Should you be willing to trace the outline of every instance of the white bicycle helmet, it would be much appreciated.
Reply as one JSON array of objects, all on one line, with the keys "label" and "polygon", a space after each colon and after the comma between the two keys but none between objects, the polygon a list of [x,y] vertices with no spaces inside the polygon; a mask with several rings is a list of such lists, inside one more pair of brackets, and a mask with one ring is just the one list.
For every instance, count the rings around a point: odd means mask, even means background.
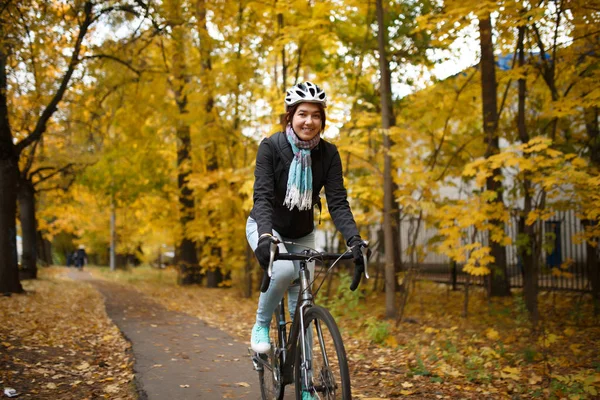
[{"label": "white bicycle helmet", "polygon": [[311,82],[307,81],[303,83],[299,83],[291,88],[287,91],[285,99],[286,111],[292,106],[298,103],[307,102],[321,104],[325,109],[327,105],[327,97],[324,91],[318,86]]}]

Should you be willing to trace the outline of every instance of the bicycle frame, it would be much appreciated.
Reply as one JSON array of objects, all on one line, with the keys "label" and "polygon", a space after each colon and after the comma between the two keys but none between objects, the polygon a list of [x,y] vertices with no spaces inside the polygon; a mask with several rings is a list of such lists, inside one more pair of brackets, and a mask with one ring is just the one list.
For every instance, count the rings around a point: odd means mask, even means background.
[{"label": "bicycle frame", "polygon": [[[330,270],[341,258],[348,259],[352,258],[352,253],[347,252],[343,254],[314,253],[310,250],[305,250],[300,253],[288,253],[280,254],[276,259],[283,260],[296,260],[300,262],[299,275],[299,283],[300,289],[288,336],[285,303],[285,297],[281,299],[275,315],[277,328],[277,343],[273,343],[271,356],[278,361],[279,380],[282,388],[287,385],[295,382],[295,371],[296,357],[301,357],[300,369],[307,371],[311,371],[313,367],[307,344],[307,336],[301,333],[306,332],[305,317],[308,309],[315,306],[314,295],[311,286],[311,280],[308,262],[319,259],[324,260],[335,260],[329,268]],[[330,361],[323,346],[323,333],[320,320],[316,319],[314,323],[321,348],[322,362],[329,368]],[[270,363],[255,353],[252,358],[256,370],[273,369]],[[269,278],[272,273],[272,266],[276,256],[277,244],[271,243],[271,259],[267,270]],[[302,386],[307,388],[312,387],[310,373],[302,373]],[[368,279],[368,274],[366,270],[366,250],[362,250],[365,261],[365,275]],[[301,340],[300,347],[297,340]],[[301,355],[297,353],[300,348]]]},{"label": "bicycle frame", "polygon": [[[294,364],[296,355],[297,343],[299,332],[304,332],[304,310],[308,307],[314,305],[312,292],[310,288],[310,281],[309,272],[306,260],[301,260],[299,273],[300,277],[300,287],[299,296],[291,326],[289,336],[287,336],[286,327],[287,326],[285,308],[285,299],[282,299],[279,306],[278,323],[278,329],[280,348],[275,349],[276,355],[280,357],[283,384],[286,385],[294,382]],[[302,342],[302,349],[305,351],[304,335],[300,335]]]}]

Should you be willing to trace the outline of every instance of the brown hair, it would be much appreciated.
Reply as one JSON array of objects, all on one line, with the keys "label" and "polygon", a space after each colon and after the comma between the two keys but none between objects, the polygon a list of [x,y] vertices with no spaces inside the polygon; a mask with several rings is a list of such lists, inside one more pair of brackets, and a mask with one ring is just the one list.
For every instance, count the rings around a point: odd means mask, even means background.
[{"label": "brown hair", "polygon": [[[303,102],[299,102],[299,103],[289,107],[284,117],[286,125],[291,124],[293,117],[297,110],[300,104],[303,104]],[[318,106],[322,124],[320,132],[322,133],[324,131],[326,124],[326,115],[325,110],[322,104],[317,103],[313,103],[311,104],[316,104]]]}]

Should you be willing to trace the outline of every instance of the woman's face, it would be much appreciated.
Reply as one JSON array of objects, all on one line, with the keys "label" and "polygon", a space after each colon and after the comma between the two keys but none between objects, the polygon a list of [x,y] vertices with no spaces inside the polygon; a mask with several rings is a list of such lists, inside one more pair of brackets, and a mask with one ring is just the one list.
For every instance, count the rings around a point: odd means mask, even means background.
[{"label": "woman's face", "polygon": [[320,107],[314,103],[301,103],[298,107],[292,119],[292,127],[297,136],[304,141],[312,140],[322,129],[322,121]]}]

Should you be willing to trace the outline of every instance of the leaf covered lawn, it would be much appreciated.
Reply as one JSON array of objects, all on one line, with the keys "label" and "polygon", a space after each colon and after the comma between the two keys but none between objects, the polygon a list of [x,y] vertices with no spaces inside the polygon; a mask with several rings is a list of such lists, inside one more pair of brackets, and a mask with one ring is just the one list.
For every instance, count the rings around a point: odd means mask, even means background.
[{"label": "leaf covered lawn", "polygon": [[133,381],[133,364],[129,344],[106,315],[102,296],[88,284],[72,281],[61,276],[65,269],[51,268],[42,268],[39,279],[23,282],[26,294],[0,297],[0,389],[13,388],[19,393],[19,399],[94,399],[129,400],[137,398]]},{"label": "leaf covered lawn", "polygon": [[[565,293],[542,293],[539,299],[542,322],[537,333],[532,332],[522,300],[517,291],[511,298],[488,301],[481,290],[472,287],[468,318],[462,318],[464,294],[461,290],[454,292],[443,285],[419,282],[409,302],[405,321],[397,327],[384,319],[384,294],[361,295],[347,290],[347,282],[337,290],[332,289],[327,306],[335,316],[342,331],[351,369],[353,396],[358,399],[380,398],[448,399],[597,399],[600,388],[600,319],[593,315],[590,298],[584,295]],[[171,309],[194,315],[246,342],[255,318],[257,298],[244,299],[236,289],[211,289],[176,286],[174,270],[136,269],[111,273],[97,270],[95,274],[130,285]],[[317,302],[324,303],[324,291]]]},{"label": "leaf covered lawn", "polygon": [[[463,291],[454,292],[441,285],[419,282],[408,304],[405,321],[397,327],[383,319],[383,295],[348,291],[345,283],[337,290],[333,288],[327,302],[322,291],[317,301],[330,309],[341,327],[350,363],[354,399],[405,398],[422,399],[596,399],[600,390],[600,320],[593,313],[589,299],[585,295],[564,293],[544,293],[539,297],[542,322],[537,332],[532,330],[518,292],[511,298],[488,301],[480,290],[471,289],[468,319],[461,316],[464,299]],[[23,398],[48,399],[103,399],[135,399],[130,347],[105,314],[101,296],[90,286],[59,277],[66,269],[43,269],[41,280],[24,282],[29,294],[0,298],[0,386],[16,388]],[[174,271],[143,268],[112,273],[100,268],[93,270],[94,275],[128,285],[148,295],[169,309],[194,315],[246,342],[255,317],[257,298],[244,299],[236,289],[211,289],[176,286]]]}]

